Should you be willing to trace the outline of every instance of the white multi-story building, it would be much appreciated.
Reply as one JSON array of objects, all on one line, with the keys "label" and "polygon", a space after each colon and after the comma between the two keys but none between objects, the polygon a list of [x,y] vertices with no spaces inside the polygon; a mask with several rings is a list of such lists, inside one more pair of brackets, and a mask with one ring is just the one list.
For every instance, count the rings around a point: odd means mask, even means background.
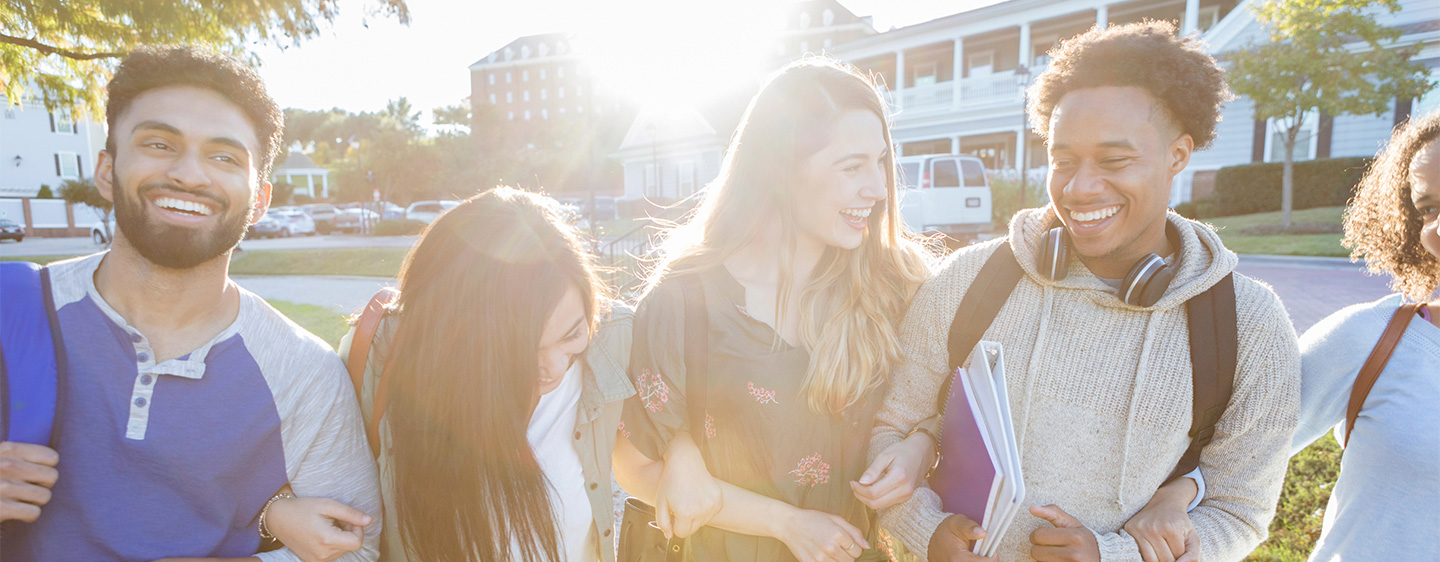
[{"label": "white multi-story building", "polygon": [[26,97],[18,104],[4,107],[0,123],[0,197],[35,197],[43,186],[49,186],[55,196],[59,196],[60,186],[65,180],[89,178],[94,172],[96,155],[103,149],[106,135],[104,125],[90,120],[89,116],[66,110],[49,111],[39,99]]},{"label": "white multi-story building", "polygon": [[[1045,149],[1039,138],[1028,133],[1023,112],[1023,88],[1049,63],[1048,50],[1062,40],[1096,27],[1148,20],[1175,20],[1182,34],[1198,33],[1215,55],[1265,40],[1265,31],[1248,8],[1254,0],[1010,0],[872,36],[834,47],[832,54],[884,78],[896,113],[892,134],[902,154],[969,153],[981,158],[991,170],[1015,170],[1021,158],[1032,176],[1041,174],[1046,164]],[[1214,146],[1195,155],[1187,171],[1175,181],[1171,203],[1183,202],[1209,192],[1217,169],[1250,162],[1277,161],[1282,157],[1268,124],[1253,118],[1253,104],[1244,97],[1226,104]],[[1396,100],[1387,116],[1315,116],[1295,154],[1298,159],[1373,155],[1388,138],[1392,127],[1412,114],[1435,109],[1440,96],[1433,93],[1419,100]],[[1380,22],[1403,30],[1402,44],[1421,44],[1416,59],[1430,67],[1431,76],[1440,79],[1440,2],[1429,0],[1402,0],[1402,12],[1377,14]]]}]

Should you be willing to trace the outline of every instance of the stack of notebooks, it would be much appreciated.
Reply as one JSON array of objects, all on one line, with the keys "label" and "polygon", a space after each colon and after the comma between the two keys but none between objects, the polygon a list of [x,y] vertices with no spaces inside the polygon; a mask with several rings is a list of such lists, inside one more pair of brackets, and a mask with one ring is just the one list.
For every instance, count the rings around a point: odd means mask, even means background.
[{"label": "stack of notebooks", "polygon": [[973,553],[985,556],[994,556],[1010,524],[1023,505],[1025,494],[1023,477],[1006,388],[1002,347],[996,342],[980,341],[972,352],[966,366],[957,370],[943,409],[941,441],[942,461],[931,478],[931,486],[941,499],[946,512],[965,515],[982,526],[987,532],[986,537],[976,542]]}]

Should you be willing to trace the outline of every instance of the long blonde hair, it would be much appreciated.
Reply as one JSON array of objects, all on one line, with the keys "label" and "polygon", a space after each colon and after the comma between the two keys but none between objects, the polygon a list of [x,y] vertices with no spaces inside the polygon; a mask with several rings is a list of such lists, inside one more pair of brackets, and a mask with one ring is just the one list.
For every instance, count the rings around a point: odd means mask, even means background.
[{"label": "long blonde hair", "polygon": [[[727,151],[718,178],[706,187],[703,200],[688,222],[667,232],[656,264],[648,279],[646,292],[667,275],[716,268],[761,233],[765,219],[778,216],[781,227],[776,332],[792,294],[799,294],[799,337],[810,358],[803,386],[812,411],[837,414],[856,404],[887,381],[891,366],[899,360],[898,326],[914,292],[930,272],[934,257],[919,239],[905,230],[899,216],[896,174],[888,111],[873,81],[850,66],[828,58],[812,57],[787,65],[771,77],[751,101]],[[843,113],[858,109],[872,112],[882,120],[886,147],[892,147],[885,158],[886,196],[878,212],[871,213],[861,246],[854,250],[826,247],[808,283],[797,290],[790,283],[796,245],[795,211],[799,204],[795,191],[802,161],[827,146],[834,125]]]}]

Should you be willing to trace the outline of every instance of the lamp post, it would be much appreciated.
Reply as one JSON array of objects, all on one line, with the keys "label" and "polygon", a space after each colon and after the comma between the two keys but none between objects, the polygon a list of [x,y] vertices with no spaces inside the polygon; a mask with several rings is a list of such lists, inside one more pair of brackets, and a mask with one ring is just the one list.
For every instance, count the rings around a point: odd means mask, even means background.
[{"label": "lamp post", "polygon": [[1014,74],[1021,90],[1022,102],[1020,109],[1021,119],[1020,139],[1016,163],[1020,178],[1020,208],[1026,208],[1027,191],[1028,191],[1026,170],[1027,166],[1028,148],[1028,121],[1026,110],[1028,103],[1028,84],[1030,77],[1030,70],[1024,65],[1020,65],[1015,69]]}]

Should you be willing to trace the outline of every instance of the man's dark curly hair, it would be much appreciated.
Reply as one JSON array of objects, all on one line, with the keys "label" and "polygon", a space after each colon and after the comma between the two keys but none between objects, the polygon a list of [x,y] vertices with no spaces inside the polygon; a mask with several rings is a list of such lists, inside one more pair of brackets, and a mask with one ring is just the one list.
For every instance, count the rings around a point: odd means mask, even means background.
[{"label": "man's dark curly hair", "polygon": [[1395,132],[1391,140],[1361,181],[1356,194],[1345,211],[1343,244],[1352,250],[1351,259],[1364,259],[1367,267],[1373,273],[1391,275],[1393,288],[1418,301],[1428,299],[1440,285],[1440,259],[1426,250],[1419,240],[1424,219],[1413,204],[1411,166],[1417,154],[1425,147],[1440,140],[1440,111],[1413,119]]},{"label": "man's dark curly hair", "polygon": [[190,46],[160,47],[146,46],[136,50],[123,61],[108,84],[107,121],[111,135],[106,140],[106,150],[114,155],[116,126],[120,117],[138,96],[150,90],[169,86],[186,85],[210,89],[225,97],[242,111],[254,128],[261,152],[253,157],[262,182],[267,178],[283,138],[283,112],[267,93],[262,80],[252,68],[238,60],[208,49]]},{"label": "man's dark curly hair", "polygon": [[1143,88],[1156,98],[1168,113],[1167,117],[1184,133],[1190,134],[1197,150],[1205,148],[1213,141],[1222,103],[1232,98],[1220,68],[1214,58],[1204,52],[1199,40],[1178,37],[1174,25],[1167,21],[1147,21],[1102,29],[1094,28],[1083,34],[1062,42],[1050,51],[1051,63],[1030,88],[1028,109],[1031,123],[1042,137],[1049,140],[1051,116],[1065,94],[1080,89],[1111,86]]}]

